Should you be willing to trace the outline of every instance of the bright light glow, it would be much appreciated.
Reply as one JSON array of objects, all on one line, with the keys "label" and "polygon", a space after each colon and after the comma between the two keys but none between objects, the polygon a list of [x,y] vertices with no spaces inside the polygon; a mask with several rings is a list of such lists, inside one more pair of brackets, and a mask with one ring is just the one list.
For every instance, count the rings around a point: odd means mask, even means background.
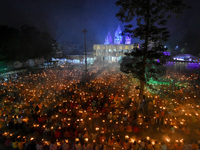
[{"label": "bright light glow", "polygon": [[119,25],[115,33],[114,45],[115,44],[119,44],[117,45],[122,44],[122,34],[121,36],[122,32],[120,28],[120,27]]},{"label": "bright light glow", "polygon": [[128,35],[126,35],[125,40],[125,44],[131,44],[131,37]]}]

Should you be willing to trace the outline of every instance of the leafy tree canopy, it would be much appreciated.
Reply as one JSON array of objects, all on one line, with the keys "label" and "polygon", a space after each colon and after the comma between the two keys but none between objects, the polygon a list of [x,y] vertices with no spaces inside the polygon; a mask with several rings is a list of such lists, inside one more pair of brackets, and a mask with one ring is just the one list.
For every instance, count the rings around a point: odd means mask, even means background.
[{"label": "leafy tree canopy", "polygon": [[[141,101],[143,97],[144,85],[152,78],[157,79],[160,74],[165,70],[163,65],[166,61],[165,55],[162,53],[167,50],[165,49],[163,43],[167,41],[169,37],[169,32],[166,26],[168,20],[172,15],[176,14],[176,15],[181,13],[183,9],[188,8],[184,0],[117,0],[116,5],[120,7],[119,11],[116,15],[125,25],[125,29],[123,34],[129,34],[135,38],[139,38],[143,43],[139,48],[130,53],[125,53],[126,56],[122,59],[121,66],[121,71],[127,73],[131,73],[135,78],[139,79],[140,83],[140,93],[139,95]],[[133,25],[136,18],[137,25],[135,28]]]},{"label": "leafy tree canopy", "polygon": [[51,37],[49,33],[42,32],[38,31],[35,27],[24,25],[19,28],[19,29],[7,26],[0,26],[0,59],[2,60],[9,61],[13,61],[17,60],[24,61],[28,59],[44,57],[44,58],[48,58],[53,51],[53,47],[52,46],[56,41]]}]

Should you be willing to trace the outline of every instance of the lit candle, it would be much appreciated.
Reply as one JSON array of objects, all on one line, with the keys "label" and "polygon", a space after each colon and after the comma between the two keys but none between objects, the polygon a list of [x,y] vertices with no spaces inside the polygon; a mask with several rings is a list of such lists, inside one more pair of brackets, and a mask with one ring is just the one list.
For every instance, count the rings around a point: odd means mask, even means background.
[{"label": "lit candle", "polygon": [[125,139],[129,139],[129,136],[127,135],[125,135]]},{"label": "lit candle", "polygon": [[34,139],[34,137],[31,137],[30,140],[33,141]]},{"label": "lit candle", "polygon": [[85,141],[88,142],[88,138],[85,138]]},{"label": "lit candle", "polygon": [[136,142],[135,141],[135,139],[131,138],[130,141],[132,143]]},{"label": "lit candle", "polygon": [[99,127],[96,127],[96,131],[99,131]]},{"label": "lit candle", "polygon": [[146,139],[149,140],[151,138],[147,136]]}]

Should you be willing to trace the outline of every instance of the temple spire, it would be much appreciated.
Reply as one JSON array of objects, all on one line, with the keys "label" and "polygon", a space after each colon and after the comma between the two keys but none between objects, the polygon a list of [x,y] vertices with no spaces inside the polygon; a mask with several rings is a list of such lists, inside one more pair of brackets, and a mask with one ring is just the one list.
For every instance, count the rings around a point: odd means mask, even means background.
[{"label": "temple spire", "polygon": [[107,45],[112,44],[112,40],[111,33],[109,31],[107,36],[106,36],[104,44]]},{"label": "temple spire", "polygon": [[119,24],[118,27],[116,31],[115,30],[115,35],[114,44],[122,44],[122,32]]},{"label": "temple spire", "polygon": [[127,34],[125,38],[125,44],[131,44],[131,38],[130,34]]}]

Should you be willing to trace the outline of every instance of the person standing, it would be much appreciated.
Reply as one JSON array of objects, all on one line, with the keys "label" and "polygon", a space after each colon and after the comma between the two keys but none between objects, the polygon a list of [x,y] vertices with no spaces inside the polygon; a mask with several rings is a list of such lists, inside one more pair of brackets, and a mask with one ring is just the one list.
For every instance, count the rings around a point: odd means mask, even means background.
[{"label": "person standing", "polygon": [[50,149],[51,150],[57,150],[57,146],[55,142],[51,142],[49,147]]},{"label": "person standing", "polygon": [[15,138],[12,142],[12,146],[13,150],[19,150],[18,147],[18,143],[16,139]]},{"label": "person standing", "polygon": [[167,146],[163,141],[161,144],[161,150],[167,150]]}]

